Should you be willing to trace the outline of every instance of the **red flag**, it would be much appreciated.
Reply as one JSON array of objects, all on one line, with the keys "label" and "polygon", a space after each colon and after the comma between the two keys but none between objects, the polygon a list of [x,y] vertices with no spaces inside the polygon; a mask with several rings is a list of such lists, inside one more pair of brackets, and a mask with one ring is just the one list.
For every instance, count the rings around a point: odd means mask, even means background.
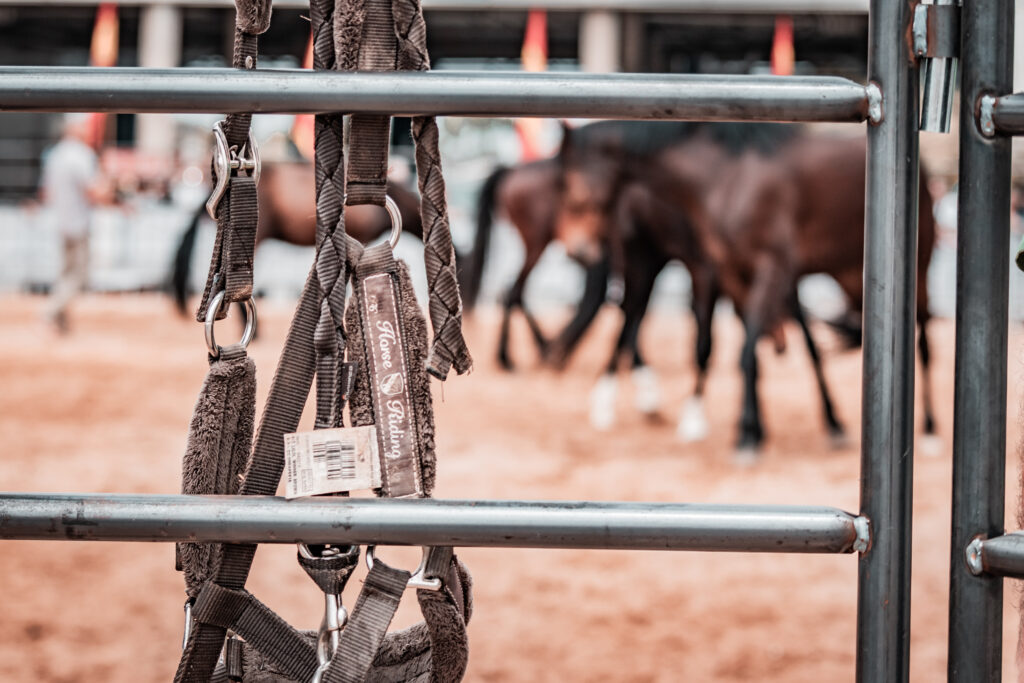
[{"label": "red flag", "polygon": [[[97,67],[111,67],[117,65],[119,44],[119,21],[117,4],[112,2],[105,2],[98,5],[90,47],[90,65]],[[91,113],[90,118],[90,124],[92,131],[92,146],[98,149],[104,142],[107,116],[103,113]]]},{"label": "red flag", "polygon": [[[547,43],[547,20],[546,10],[529,10],[521,55],[522,70],[536,72],[545,71],[547,67],[548,48]],[[520,140],[522,152],[521,157],[523,161],[532,161],[543,156],[539,141],[542,119],[521,118],[516,120],[516,130]]]},{"label": "red flag", "polygon": [[775,21],[774,37],[771,55],[771,70],[774,75],[792,75],[794,71],[795,56],[793,26],[791,15],[778,15]]}]

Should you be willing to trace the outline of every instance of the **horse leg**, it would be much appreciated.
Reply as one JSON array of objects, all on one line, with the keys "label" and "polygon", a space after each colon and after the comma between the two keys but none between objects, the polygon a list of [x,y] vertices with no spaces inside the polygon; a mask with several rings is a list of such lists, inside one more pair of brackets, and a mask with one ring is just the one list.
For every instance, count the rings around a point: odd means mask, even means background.
[{"label": "horse leg", "polygon": [[[590,395],[590,422],[594,428],[602,431],[610,429],[614,425],[616,418],[616,400],[618,392],[618,381],[616,376],[620,361],[627,350],[635,347],[635,335],[634,330],[638,328],[638,324],[633,324],[636,313],[638,296],[634,288],[627,286],[622,304],[624,317],[622,326],[604,373],[599,379]],[[631,344],[631,334],[634,337]]]},{"label": "horse leg", "polygon": [[815,374],[821,398],[826,425],[834,447],[840,447],[846,444],[845,429],[836,417],[833,405],[824,375],[819,352],[795,290],[791,296],[791,309],[793,317],[798,323],[802,331]]},{"label": "horse leg", "polygon": [[[632,364],[631,379],[634,389],[634,404],[637,411],[649,418],[656,418],[660,404],[660,391],[656,374],[645,363],[639,351],[639,328],[646,314],[656,278],[666,263],[663,259],[652,261],[644,261],[637,259],[626,274],[628,278],[623,301],[624,321],[623,328],[622,351],[632,351]],[[639,271],[632,277],[634,270]]]},{"label": "horse leg", "polygon": [[927,314],[918,314],[918,321],[919,330],[918,343],[919,354],[922,372],[922,396],[924,415],[924,436],[921,442],[921,452],[927,455],[939,455],[942,448],[942,443],[936,432],[936,425],[933,408],[932,395],[930,345],[928,340],[926,327],[928,318]]},{"label": "horse leg", "polygon": [[584,292],[573,318],[553,342],[549,345],[546,361],[557,369],[563,369],[576,346],[597,315],[604,302],[609,270],[607,259],[587,267]]},{"label": "horse leg", "polygon": [[746,337],[741,354],[741,368],[744,378],[744,398],[735,460],[737,464],[750,465],[756,461],[759,449],[764,439],[764,431],[757,387],[759,371],[756,350],[759,339],[773,321],[778,320],[784,307],[785,298],[777,293],[790,291],[794,285],[784,277],[782,266],[766,253],[760,258],[755,270],[753,284],[747,297],[743,318]]},{"label": "horse leg", "polygon": [[616,407],[618,392],[618,380],[616,376],[626,334],[626,329],[624,324],[605,370],[596,383],[589,396],[589,420],[591,425],[595,430],[602,431],[610,430],[616,422]]},{"label": "horse leg", "polygon": [[[525,260],[517,278],[505,296],[503,303],[504,307],[499,339],[498,360],[501,367],[508,372],[514,370],[514,366],[509,356],[508,349],[510,330],[510,320],[513,309],[518,307],[525,312],[528,322],[533,318],[525,310],[523,302],[523,294],[528,276],[536,265],[547,244],[538,247],[534,246],[528,246]],[[536,321],[531,321],[531,327],[539,346],[547,345],[536,325]]]},{"label": "horse leg", "polygon": [[713,271],[706,269],[692,273],[692,305],[696,326],[696,340],[695,358],[697,370],[693,395],[683,405],[676,431],[677,437],[684,442],[700,441],[708,437],[709,429],[704,407],[704,392],[712,346],[712,323],[714,310],[719,294]]}]

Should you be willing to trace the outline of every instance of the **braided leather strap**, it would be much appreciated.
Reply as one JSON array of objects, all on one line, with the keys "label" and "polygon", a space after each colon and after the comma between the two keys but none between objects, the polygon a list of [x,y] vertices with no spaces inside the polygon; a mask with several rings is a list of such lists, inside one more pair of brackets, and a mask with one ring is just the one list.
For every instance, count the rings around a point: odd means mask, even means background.
[{"label": "braided leather strap", "polygon": [[[345,347],[344,326],[345,291],[347,283],[347,244],[344,225],[345,163],[343,141],[343,117],[340,113],[315,116],[315,165],[317,241],[316,270],[320,287],[320,314],[314,338],[317,359],[316,428],[326,428],[340,425],[342,412],[339,400],[340,370]],[[335,22],[335,5],[333,0],[311,0],[310,7],[313,35],[314,69],[333,70],[336,66],[335,44],[333,30]]]}]

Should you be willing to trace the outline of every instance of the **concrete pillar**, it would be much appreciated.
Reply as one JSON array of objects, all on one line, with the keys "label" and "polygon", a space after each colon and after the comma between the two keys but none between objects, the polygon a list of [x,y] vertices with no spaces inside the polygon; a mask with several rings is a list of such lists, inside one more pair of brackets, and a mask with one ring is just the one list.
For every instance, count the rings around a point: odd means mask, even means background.
[{"label": "concrete pillar", "polygon": [[581,68],[584,72],[601,73],[622,71],[622,48],[621,44],[622,30],[620,13],[600,10],[583,13],[580,20],[579,37],[579,60]]},{"label": "concrete pillar", "polygon": [[[171,68],[180,66],[182,51],[182,8],[169,4],[155,4],[142,7],[139,30],[139,66],[154,68]],[[163,156],[173,156],[176,143],[176,128],[172,114],[141,114],[136,116],[136,145],[141,152]]]}]

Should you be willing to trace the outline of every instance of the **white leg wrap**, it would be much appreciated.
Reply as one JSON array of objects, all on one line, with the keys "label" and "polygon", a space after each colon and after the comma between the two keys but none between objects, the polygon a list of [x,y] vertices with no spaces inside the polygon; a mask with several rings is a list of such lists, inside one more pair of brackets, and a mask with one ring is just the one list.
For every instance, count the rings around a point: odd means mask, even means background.
[{"label": "white leg wrap", "polygon": [[636,409],[644,415],[650,415],[656,413],[660,406],[660,393],[658,380],[656,375],[647,365],[632,370],[632,381],[634,389],[634,401]]},{"label": "white leg wrap", "polygon": [[677,429],[677,437],[684,442],[692,442],[704,440],[709,435],[709,427],[704,410],[703,397],[694,396],[687,400],[682,409]]},{"label": "white leg wrap", "polygon": [[611,429],[614,425],[616,420],[616,401],[618,390],[617,378],[613,375],[604,375],[598,381],[590,393],[590,411],[589,416],[592,427],[597,430],[604,431]]}]

